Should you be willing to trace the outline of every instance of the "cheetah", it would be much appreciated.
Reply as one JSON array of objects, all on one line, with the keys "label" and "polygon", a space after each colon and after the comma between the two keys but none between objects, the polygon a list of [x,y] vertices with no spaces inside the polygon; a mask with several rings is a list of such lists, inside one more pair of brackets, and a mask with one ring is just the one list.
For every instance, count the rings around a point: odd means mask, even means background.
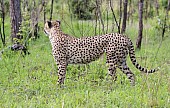
[{"label": "cheetah", "polygon": [[97,36],[86,37],[78,38],[70,36],[67,34],[63,33],[61,29],[60,28],[60,21],[46,21],[45,25],[44,26],[44,31],[49,37],[52,47],[52,53],[55,61],[58,66],[58,84],[64,84],[65,77],[66,73],[66,69],[68,64],[86,64],[91,62],[99,58],[102,54],[106,53],[106,62],[108,65],[108,73],[112,78],[115,82],[117,78],[116,73],[116,68],[118,68],[127,76],[130,81],[130,85],[135,85],[135,77],[134,75],[127,65],[126,60],[127,55],[129,54],[131,60],[134,66],[141,71],[145,73],[153,73],[157,71],[159,69],[153,69],[149,70],[140,66],[137,62],[135,57],[134,48],[132,41],[126,36],[122,34],[117,33],[113,33]]}]

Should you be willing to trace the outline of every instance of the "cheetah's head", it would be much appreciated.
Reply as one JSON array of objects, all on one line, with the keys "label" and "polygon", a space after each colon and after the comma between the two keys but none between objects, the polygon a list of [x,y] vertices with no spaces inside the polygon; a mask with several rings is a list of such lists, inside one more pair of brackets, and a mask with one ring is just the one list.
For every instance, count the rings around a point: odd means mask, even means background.
[{"label": "cheetah's head", "polygon": [[46,21],[44,26],[44,30],[45,34],[50,35],[51,35],[51,34],[54,30],[59,28],[60,26],[60,21],[56,20],[58,21]]}]

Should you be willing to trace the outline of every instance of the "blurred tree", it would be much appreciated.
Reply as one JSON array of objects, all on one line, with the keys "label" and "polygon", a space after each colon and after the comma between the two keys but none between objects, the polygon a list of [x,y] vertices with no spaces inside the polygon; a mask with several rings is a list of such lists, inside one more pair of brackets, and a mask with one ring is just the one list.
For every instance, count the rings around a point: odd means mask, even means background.
[{"label": "blurred tree", "polygon": [[143,26],[143,6],[144,0],[139,0],[139,26],[138,37],[136,43],[137,50],[138,49],[142,48],[141,47],[142,38]]},{"label": "blurred tree", "polygon": [[31,28],[33,28],[31,32],[32,32],[32,33],[31,37],[35,39],[39,38],[38,31],[38,26],[39,28],[38,23],[38,22],[40,14],[40,13],[43,9],[42,10],[43,6],[43,2],[39,0],[37,4],[37,1],[35,0],[32,1],[33,4],[31,5],[34,6],[30,9],[32,9],[31,14]]},{"label": "blurred tree", "polygon": [[170,0],[161,0],[161,3],[164,9],[167,9],[168,7],[168,5],[167,5],[169,1]]},{"label": "blurred tree", "polygon": [[[114,12],[113,5],[113,1],[111,0],[109,0],[110,7],[113,17],[112,23],[113,21],[114,23],[114,19],[118,30],[118,33],[120,33],[120,22],[121,20],[119,18],[119,24],[116,18],[116,16]],[[113,26],[114,26],[113,22],[112,25]],[[120,2],[120,4],[121,4],[121,3]],[[120,7],[121,9],[121,6]],[[121,15],[121,14],[120,13],[120,15]],[[113,28],[113,27],[112,26],[112,28]],[[112,30],[113,32],[113,29]]]},{"label": "blurred tree", "polygon": [[43,13],[44,20],[44,24],[45,24],[46,18],[46,1],[44,0],[42,0]]},{"label": "blurred tree", "polygon": [[157,16],[159,16],[159,5],[158,0],[155,0],[155,4],[156,12]]},{"label": "blurred tree", "polygon": [[[101,7],[102,1],[98,0],[94,1],[97,3],[95,4],[96,6],[95,10],[96,9],[95,11],[95,15],[97,19],[95,20],[99,20],[99,24],[101,23],[102,27],[102,33],[105,34],[105,27],[104,22],[102,16]],[[99,26],[99,30],[100,30],[100,26]],[[97,23],[96,22],[96,24],[97,24]],[[96,25],[96,27],[97,27],[97,26]]]},{"label": "blurred tree", "polygon": [[74,15],[79,19],[83,19],[87,20],[92,19],[94,18],[92,13],[93,13],[94,8],[95,10],[95,4],[94,6],[95,2],[94,0],[71,0],[71,7],[70,7]]},{"label": "blurred tree", "polygon": [[118,11],[119,9],[119,20],[118,33],[121,33],[121,29],[120,26],[121,28],[122,15],[122,0],[119,0],[118,9],[119,7]]},{"label": "blurred tree", "polygon": [[127,16],[127,12],[128,0],[124,0],[124,4],[123,2],[124,6],[123,15],[123,19],[122,26],[121,33],[124,33],[126,29],[126,24]]},{"label": "blurred tree", "polygon": [[[22,3],[22,26],[21,28],[22,36],[26,37],[23,35],[29,35],[29,39],[30,38],[36,39],[39,38],[39,33],[38,35],[39,27],[38,23],[39,17],[40,15],[42,10],[46,11],[45,10],[45,0],[24,0]],[[27,29],[25,33],[24,34],[24,30],[22,29]],[[44,20],[45,22],[45,18],[44,16]]]},{"label": "blurred tree", "polygon": [[50,20],[52,20],[53,8],[53,6],[54,0],[51,0],[51,5],[50,16]]},{"label": "blurred tree", "polygon": [[163,24],[162,31],[162,38],[164,38],[165,33],[167,28],[168,28],[169,25],[167,25],[167,21],[169,17],[170,5],[170,0],[167,1],[166,12]]},{"label": "blurred tree", "polygon": [[21,18],[21,13],[20,4],[20,0],[10,0],[10,13],[11,27],[11,35],[12,41],[13,43],[15,38],[19,39],[22,38],[18,33],[19,33],[19,28],[21,24],[22,19]]},{"label": "blurred tree", "polygon": [[5,40],[5,36],[6,38],[5,33],[5,28],[4,24],[5,18],[5,13],[4,4],[4,0],[1,0],[0,3],[1,7],[0,10],[1,8],[0,12],[1,16],[0,21],[0,35],[3,45],[4,47],[6,43]]}]

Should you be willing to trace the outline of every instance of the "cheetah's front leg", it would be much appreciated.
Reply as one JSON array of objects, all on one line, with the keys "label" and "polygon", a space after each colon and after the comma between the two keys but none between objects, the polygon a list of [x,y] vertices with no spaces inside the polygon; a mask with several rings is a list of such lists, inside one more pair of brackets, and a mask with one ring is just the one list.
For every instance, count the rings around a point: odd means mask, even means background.
[{"label": "cheetah's front leg", "polygon": [[58,84],[61,84],[59,85],[64,84],[65,77],[66,71],[66,69],[67,65],[65,64],[61,64],[63,65],[59,64],[58,67]]}]

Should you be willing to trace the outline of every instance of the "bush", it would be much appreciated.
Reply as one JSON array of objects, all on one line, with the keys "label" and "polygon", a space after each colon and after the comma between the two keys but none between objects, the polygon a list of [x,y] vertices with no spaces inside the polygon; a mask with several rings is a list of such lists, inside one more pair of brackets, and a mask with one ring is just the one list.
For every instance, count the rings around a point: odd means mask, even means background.
[{"label": "bush", "polygon": [[76,18],[84,20],[88,20],[93,19],[93,10],[95,9],[94,0],[71,0],[71,10],[75,16]]},{"label": "bush", "polygon": [[163,0],[161,1],[162,3],[162,7],[165,9],[167,9],[168,5],[168,0]]}]

